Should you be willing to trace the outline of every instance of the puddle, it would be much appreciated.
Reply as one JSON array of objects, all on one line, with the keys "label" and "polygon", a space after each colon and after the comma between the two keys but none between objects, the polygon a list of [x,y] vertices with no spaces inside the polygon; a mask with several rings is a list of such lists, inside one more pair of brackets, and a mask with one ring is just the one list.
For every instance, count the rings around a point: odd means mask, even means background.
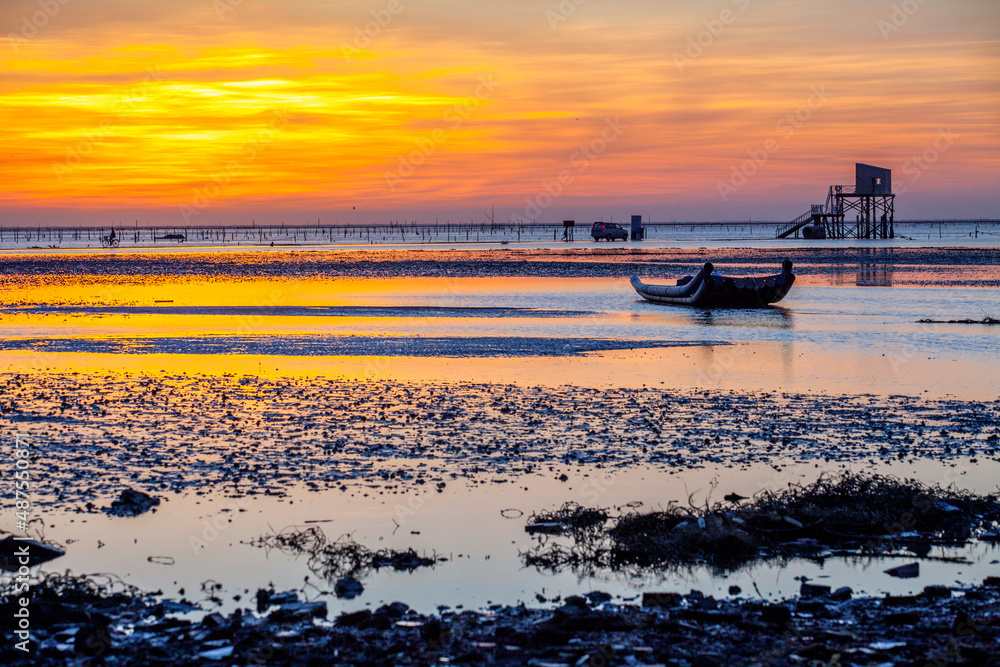
[{"label": "puddle", "polygon": [[[820,472],[815,464],[793,464],[778,470],[763,464],[738,467],[723,464],[659,473],[632,469],[610,473],[590,466],[570,469],[567,482],[558,481],[553,473],[508,477],[504,481],[473,486],[451,482],[440,494],[433,490],[396,493],[378,485],[323,492],[294,487],[285,498],[226,499],[215,493],[168,496],[157,512],[129,520],[45,510],[48,538],[69,542],[70,554],[43,567],[49,571],[116,572],[130,583],[171,596],[204,601],[201,583],[210,580],[221,583],[224,613],[249,604],[246,593],[272,582],[277,590],[302,589],[307,578],[321,590],[333,590],[310,570],[306,558],[247,545],[259,536],[295,525],[320,527],[330,540],[346,535],[369,548],[415,549],[421,555],[445,557],[448,561],[410,573],[382,570],[362,579],[364,594],[351,602],[325,596],[333,614],[400,600],[425,613],[442,605],[481,608],[491,604],[539,604],[536,594],[549,599],[598,589],[626,599],[646,591],[698,591],[724,598],[730,586],[738,585],[746,596],[774,599],[797,594],[801,575],[834,587],[849,586],[858,594],[911,594],[930,584],[979,581],[996,570],[1000,549],[982,542],[963,549],[934,547],[929,556],[966,557],[972,564],[921,561],[919,578],[902,580],[891,577],[883,570],[909,561],[902,559],[828,559],[822,564],[799,559],[788,565],[756,564],[722,578],[700,568],[633,578],[608,572],[586,577],[567,572],[555,574],[524,567],[520,555],[535,543],[523,528],[531,511],[556,508],[568,500],[594,506],[652,509],[691,497],[696,503],[734,491],[746,496],[765,488],[781,488],[792,482],[811,483]],[[995,492],[1000,463],[974,464],[961,460],[945,465],[930,463],[873,467],[875,471],[947,481],[978,492]],[[148,561],[150,556],[172,557],[173,567]],[[843,469],[832,463],[825,470]]]}]

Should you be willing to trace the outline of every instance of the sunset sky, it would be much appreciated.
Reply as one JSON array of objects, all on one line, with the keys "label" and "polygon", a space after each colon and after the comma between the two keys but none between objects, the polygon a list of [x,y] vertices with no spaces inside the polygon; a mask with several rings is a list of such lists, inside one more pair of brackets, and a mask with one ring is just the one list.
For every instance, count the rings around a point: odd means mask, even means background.
[{"label": "sunset sky", "polygon": [[1000,217],[1000,4],[995,0],[881,0],[826,2],[803,0],[715,0],[698,4],[668,0],[593,0],[474,2],[449,0],[181,0],[157,4],[128,0],[5,0],[0,7],[0,225],[132,221],[170,225],[250,222],[377,222],[392,219],[480,220],[493,204],[499,220],[520,216],[545,222],[643,214],[653,220],[787,220],[824,200],[829,184],[853,183],[855,161],[893,168],[898,219]]}]

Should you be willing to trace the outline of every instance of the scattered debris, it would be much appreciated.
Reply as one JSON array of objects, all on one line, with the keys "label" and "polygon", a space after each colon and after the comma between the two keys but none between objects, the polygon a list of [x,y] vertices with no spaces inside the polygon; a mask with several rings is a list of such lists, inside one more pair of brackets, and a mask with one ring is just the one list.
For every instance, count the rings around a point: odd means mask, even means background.
[{"label": "scattered debris", "polygon": [[175,558],[168,556],[148,556],[147,561],[152,563],[171,566],[175,564]]}]

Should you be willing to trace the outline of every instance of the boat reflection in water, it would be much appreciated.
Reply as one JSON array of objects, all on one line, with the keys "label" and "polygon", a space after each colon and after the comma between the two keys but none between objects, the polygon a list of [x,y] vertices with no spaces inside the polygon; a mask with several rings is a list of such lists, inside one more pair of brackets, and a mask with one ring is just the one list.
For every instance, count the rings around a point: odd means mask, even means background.
[{"label": "boat reflection in water", "polygon": [[786,308],[776,306],[768,308],[747,310],[723,309],[689,309],[691,323],[699,326],[710,327],[716,327],[737,326],[745,328],[766,329],[794,329],[793,312]]}]

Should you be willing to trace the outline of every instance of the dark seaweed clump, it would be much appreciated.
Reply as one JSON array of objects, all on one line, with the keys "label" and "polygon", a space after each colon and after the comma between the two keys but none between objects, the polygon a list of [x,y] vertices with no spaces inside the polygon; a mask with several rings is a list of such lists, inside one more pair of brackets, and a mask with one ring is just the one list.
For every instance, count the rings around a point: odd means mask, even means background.
[{"label": "dark seaweed clump", "polygon": [[995,325],[1000,324],[1000,319],[994,318],[990,316],[986,316],[981,320],[974,320],[969,318],[954,320],[945,320],[923,319],[918,320],[918,323],[937,323],[960,324],[974,324]]},{"label": "dark seaweed clump", "polygon": [[608,510],[596,508],[585,508],[574,502],[567,502],[559,510],[538,512],[530,515],[526,529],[527,532],[550,533],[557,533],[584,531],[603,524],[610,516]]},{"label": "dark seaweed clump", "polygon": [[420,567],[433,566],[438,560],[436,556],[430,557],[421,556],[412,549],[401,551],[386,549],[373,551],[355,541],[348,534],[330,542],[319,527],[312,526],[307,528],[287,528],[279,532],[262,536],[251,543],[256,547],[271,548],[296,555],[303,554],[308,556],[308,568],[327,582],[346,576],[361,576],[378,569],[389,568],[398,571],[411,571]]},{"label": "dark seaweed clump", "polygon": [[706,564],[718,571],[729,571],[759,559],[800,556],[818,558],[833,555],[886,555],[903,546],[916,556],[925,555],[933,544],[960,545],[1000,521],[1000,495],[984,495],[881,475],[849,473],[821,477],[811,485],[792,485],[782,491],[764,491],[742,506],[732,502],[698,508],[673,505],[664,510],[644,513],[629,512],[613,518],[611,511],[566,505],[556,512],[533,514],[528,525],[559,525],[559,530],[544,531],[570,537],[570,545],[544,536],[535,548],[522,555],[527,564],[547,569],[648,568]]},{"label": "dark seaweed clump", "polygon": [[[73,575],[69,570],[64,573],[44,573],[37,579],[33,578],[26,590],[15,578],[4,578],[0,583],[0,615],[4,620],[0,622],[0,626],[12,634],[18,622],[13,613],[21,607],[19,600],[23,597],[29,597],[30,621],[32,630],[50,627],[57,624],[76,623],[88,624],[93,627],[107,624],[107,617],[102,613],[129,613],[136,619],[146,614],[153,603],[148,595],[113,575]],[[17,655],[12,650],[0,655]]]},{"label": "dark seaweed clump", "polygon": [[[114,575],[74,575],[68,570],[64,573],[41,573],[41,579],[33,579],[28,587],[32,602],[58,602],[62,604],[87,604],[99,607],[116,607],[144,596],[139,588],[126,583]],[[7,604],[22,596],[16,579],[6,577],[0,581],[0,604]]]},{"label": "dark seaweed clump", "polygon": [[906,541],[913,532],[915,540],[961,544],[971,538],[976,530],[1000,520],[1000,496],[994,494],[982,496],[963,490],[926,485],[916,480],[901,480],[891,476],[846,473],[838,476],[823,476],[809,486],[793,485],[781,492],[763,492],[747,507],[739,511],[747,527],[764,534],[769,531],[813,538],[830,545],[862,541],[871,547],[872,540]]}]

